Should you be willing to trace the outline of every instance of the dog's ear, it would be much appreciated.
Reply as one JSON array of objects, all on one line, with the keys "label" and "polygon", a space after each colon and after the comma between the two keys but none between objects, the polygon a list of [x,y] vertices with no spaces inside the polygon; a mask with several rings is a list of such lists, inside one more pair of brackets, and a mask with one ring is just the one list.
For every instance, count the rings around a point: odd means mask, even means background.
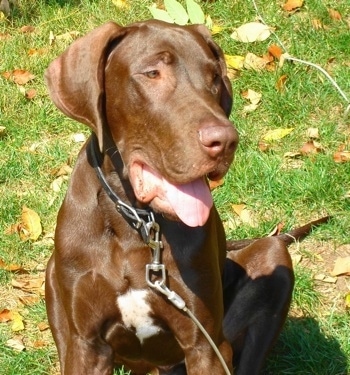
[{"label": "dog's ear", "polygon": [[87,125],[96,133],[101,151],[103,146],[103,126],[105,118],[103,106],[104,106],[104,73],[105,65],[110,45],[115,43],[125,35],[126,29],[112,22],[110,22],[95,29],[83,37],[77,40],[61,55],[51,63],[45,73],[45,78],[51,98],[57,107],[69,117]]},{"label": "dog's ear", "polygon": [[228,118],[230,114],[232,109],[233,98],[232,89],[231,83],[227,75],[227,68],[225,60],[223,51],[214,41],[211,36],[210,32],[206,26],[202,25],[191,25],[190,28],[194,29],[201,34],[207,43],[220,65],[221,71],[221,93],[220,104]]}]

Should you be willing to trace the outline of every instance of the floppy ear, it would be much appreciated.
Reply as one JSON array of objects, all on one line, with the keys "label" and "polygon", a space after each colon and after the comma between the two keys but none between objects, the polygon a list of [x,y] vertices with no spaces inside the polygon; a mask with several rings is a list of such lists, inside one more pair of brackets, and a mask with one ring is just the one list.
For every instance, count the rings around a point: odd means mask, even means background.
[{"label": "floppy ear", "polygon": [[103,141],[103,126],[105,117],[104,112],[104,70],[110,44],[126,34],[126,29],[112,22],[110,22],[95,29],[83,37],[77,40],[61,55],[51,63],[45,73],[45,78],[50,95],[56,106],[64,113],[71,118],[87,125],[95,132],[98,138],[100,148],[102,151]]},{"label": "floppy ear", "polygon": [[225,60],[223,51],[214,41],[211,36],[210,32],[206,26],[202,25],[192,25],[188,26],[201,34],[210,48],[220,65],[221,71],[221,93],[220,104],[228,118],[230,116],[233,101],[232,96],[232,88],[231,83],[227,75],[227,68]]}]

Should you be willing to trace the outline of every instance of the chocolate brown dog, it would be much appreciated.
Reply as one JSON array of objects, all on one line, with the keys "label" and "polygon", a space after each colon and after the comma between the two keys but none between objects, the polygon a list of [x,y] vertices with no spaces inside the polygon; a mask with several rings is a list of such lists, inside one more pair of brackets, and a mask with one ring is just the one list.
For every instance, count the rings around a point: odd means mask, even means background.
[{"label": "chocolate brown dog", "polygon": [[[178,374],[200,375],[232,373],[250,375],[257,374],[286,317],[293,287],[292,265],[285,244],[294,240],[287,236],[226,244],[224,231],[207,185],[207,178],[214,180],[222,178],[231,164],[238,141],[237,132],[228,119],[231,109],[232,95],[222,51],[214,42],[204,26],[177,26],[155,21],[147,21],[124,27],[108,22],[75,42],[47,69],[46,78],[52,100],[66,115],[91,127],[93,134],[79,155],[64,202],[59,212],[55,240],[55,250],[48,264],[46,283],[46,298],[49,321],[59,354],[62,375],[112,374],[115,367],[123,365],[134,374]],[[218,354],[192,318],[191,313],[202,324],[218,350]],[[290,233],[298,238],[311,231],[309,225]]]}]

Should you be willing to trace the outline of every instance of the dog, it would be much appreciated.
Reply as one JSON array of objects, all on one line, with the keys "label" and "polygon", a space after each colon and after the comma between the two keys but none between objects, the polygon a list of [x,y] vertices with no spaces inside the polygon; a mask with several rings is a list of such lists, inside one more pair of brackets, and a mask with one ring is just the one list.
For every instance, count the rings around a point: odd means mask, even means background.
[{"label": "dog", "polygon": [[294,277],[287,245],[310,232],[312,226],[321,223],[323,219],[283,235],[254,240],[226,241],[223,227],[211,196],[207,181],[221,179],[228,171],[238,144],[238,133],[228,118],[232,108],[232,91],[222,51],[203,25],[178,26],[152,20],[123,27],[111,22],[101,26],[76,41],[48,67],[45,76],[50,96],[55,104],[65,115],[91,127],[92,135],[80,152],[71,178],[66,196],[58,215],[54,251],[48,263],[46,277],[46,300],[49,323],[59,354],[61,373],[65,375],[111,375],[116,367],[123,366],[134,374],[192,375],[223,374],[252,375],[258,374],[270,349],[283,326],[292,296]]}]

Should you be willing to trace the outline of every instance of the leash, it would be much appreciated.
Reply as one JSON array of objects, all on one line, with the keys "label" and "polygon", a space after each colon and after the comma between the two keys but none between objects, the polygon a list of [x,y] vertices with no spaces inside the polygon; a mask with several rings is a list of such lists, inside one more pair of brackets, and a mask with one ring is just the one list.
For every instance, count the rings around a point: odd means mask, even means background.
[{"label": "leash", "polygon": [[204,327],[192,312],[188,309],[184,300],[175,292],[170,289],[166,286],[166,270],[165,265],[161,263],[161,251],[163,247],[163,243],[160,239],[160,226],[155,220],[153,211],[150,209],[141,209],[135,208],[123,202],[113,190],[109,184],[101,169],[101,161],[103,156],[100,152],[96,135],[92,132],[89,148],[92,165],[103,188],[112,201],[115,203],[116,209],[129,224],[138,231],[145,244],[151,248],[152,254],[152,262],[146,265],[146,281],[149,286],[162,294],[177,308],[185,312],[192,320],[206,338],[217,356],[226,374],[227,375],[232,375],[226,364],[220,352],[212,339]]}]

